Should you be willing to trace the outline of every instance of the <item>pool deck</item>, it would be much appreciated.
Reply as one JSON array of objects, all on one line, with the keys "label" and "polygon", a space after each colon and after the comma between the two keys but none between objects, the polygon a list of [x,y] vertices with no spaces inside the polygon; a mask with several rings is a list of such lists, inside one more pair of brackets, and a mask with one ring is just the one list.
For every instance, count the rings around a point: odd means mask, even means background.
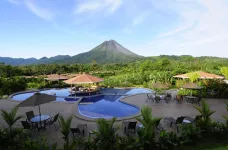
[{"label": "pool deck", "polygon": [[[146,105],[151,107],[152,109],[153,116],[161,117],[165,117],[170,116],[176,118],[180,116],[187,116],[194,117],[199,114],[191,104],[184,102],[181,104],[177,104],[173,99],[168,103],[163,102],[159,103],[154,103],[148,99],[146,94],[140,94],[138,95],[130,96],[123,99],[122,101],[136,106],[140,108]],[[88,128],[85,134],[86,137],[88,137],[88,131],[98,128],[96,126],[95,120],[90,120],[92,119],[78,117],[76,112],[78,112],[77,109],[78,102],[53,102],[41,105],[41,110],[42,114],[53,116],[58,113],[65,117],[72,115],[73,114],[77,116],[73,118],[71,127],[75,127],[79,124],[87,124]],[[32,133],[32,137],[35,138],[46,136],[49,141],[53,142],[57,142],[60,147],[63,143],[62,136],[59,130],[55,131],[54,127],[49,127],[46,131],[42,131],[38,132],[36,131]],[[221,115],[228,115],[226,111],[224,103],[225,99],[206,99],[206,100],[214,111],[216,109],[216,113],[212,115],[212,119],[219,121],[224,121]],[[16,105],[20,102],[5,100],[0,100],[0,109],[3,109],[9,111]],[[27,111],[33,110],[35,114],[38,114],[38,107],[22,107],[24,108],[19,108],[18,115],[23,115],[24,117]],[[116,126],[122,126],[122,121],[131,120],[135,121],[134,116],[129,119],[120,120],[115,123]],[[176,128],[169,129],[168,125],[162,121],[162,124],[165,129],[173,130]],[[15,127],[22,127],[19,120],[15,125]],[[5,126],[5,124],[0,115],[0,124]],[[122,127],[119,131],[119,135],[124,135]],[[24,118],[21,120],[25,120],[25,117]]]}]

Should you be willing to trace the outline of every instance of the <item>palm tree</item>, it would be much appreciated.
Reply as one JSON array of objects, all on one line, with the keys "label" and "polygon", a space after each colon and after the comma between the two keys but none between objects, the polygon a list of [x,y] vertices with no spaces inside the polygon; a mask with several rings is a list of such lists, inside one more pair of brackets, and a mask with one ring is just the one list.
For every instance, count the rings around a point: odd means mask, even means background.
[{"label": "palm tree", "polygon": [[69,139],[71,124],[73,118],[74,117],[70,116],[67,118],[65,120],[63,116],[60,116],[58,121],[59,121],[61,132],[62,133],[64,137],[63,138],[65,141],[64,146],[64,150],[71,150],[75,149],[76,144],[74,140],[71,144],[69,140]]},{"label": "palm tree", "polygon": [[[223,115],[223,117],[226,121],[226,125],[228,128],[228,116]],[[227,101],[225,102],[226,106],[226,110],[228,111],[228,102]]]},{"label": "palm tree", "polygon": [[9,128],[9,132],[11,133],[12,132],[12,128],[15,123],[22,118],[24,117],[22,116],[16,116],[17,113],[19,108],[20,107],[16,106],[9,112],[8,112],[5,110],[1,110],[1,114],[3,118],[3,119],[7,124]]},{"label": "palm tree", "polygon": [[152,109],[149,107],[148,106],[144,106],[141,110],[142,118],[138,117],[137,120],[142,123],[143,127],[140,131],[139,129],[139,140],[142,145],[147,149],[151,149],[155,143],[154,140],[156,127],[158,122],[161,122],[159,121],[163,118],[156,118],[152,116]]},{"label": "palm tree", "polygon": [[115,144],[116,144],[116,139],[118,128],[116,129],[113,128],[113,126],[116,120],[115,116],[111,121],[108,121],[103,118],[99,119],[96,121],[98,129],[93,131],[94,134],[96,134],[95,143],[97,143],[100,150],[101,149],[113,149]]},{"label": "palm tree", "polygon": [[197,109],[202,116],[202,118],[200,122],[199,122],[201,127],[205,127],[205,128],[209,126],[211,122],[211,120],[210,116],[214,113],[217,112],[212,110],[211,109],[208,103],[204,100],[202,100],[202,105],[201,107],[197,105],[192,105],[196,108],[194,109]]}]

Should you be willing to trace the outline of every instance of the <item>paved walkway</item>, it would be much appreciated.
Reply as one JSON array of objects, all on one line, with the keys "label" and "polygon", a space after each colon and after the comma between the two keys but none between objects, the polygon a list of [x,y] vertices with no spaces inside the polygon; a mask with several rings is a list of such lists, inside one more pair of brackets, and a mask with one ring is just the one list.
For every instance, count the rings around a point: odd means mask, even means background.
[{"label": "paved walkway", "polygon": [[[168,103],[153,103],[150,99],[149,101],[144,93],[140,95],[132,96],[123,100],[128,103],[136,105],[141,108],[146,105],[151,107],[152,109],[153,116],[162,117],[170,116],[176,118],[180,116],[187,116],[194,117],[199,114],[191,104],[187,103],[177,104],[173,99]],[[41,110],[42,114],[46,114],[52,116],[53,116],[57,113],[59,113],[65,117],[75,113],[77,110],[77,103],[52,102],[47,104],[41,105]],[[206,99],[206,100],[214,111],[216,109],[216,113],[212,115],[212,118],[217,121],[224,121],[221,115],[228,115],[225,108],[224,99]],[[41,136],[45,136],[52,142],[57,142],[60,146],[63,142],[61,133],[59,131],[55,131],[54,127],[50,127],[45,131],[35,132],[32,134],[34,138],[36,138],[41,135]],[[72,122],[71,127],[75,127],[79,124],[88,124],[88,129],[85,134],[88,138],[88,131],[92,129],[96,129],[96,123],[93,121],[89,121],[75,117],[74,117]],[[20,103],[16,102],[7,100],[0,100],[0,109],[4,109],[8,111],[12,109],[16,105]],[[25,107],[18,110],[18,115],[24,115],[25,117],[25,112],[30,111],[28,110],[33,110],[35,114],[38,114],[38,107]],[[117,121],[115,125],[121,127],[122,121]],[[5,125],[0,115],[0,124],[4,126]],[[21,123],[18,121],[15,126],[17,127],[21,127]],[[123,135],[123,128],[121,128],[119,132],[120,135]],[[163,127],[168,128],[168,127],[162,120]],[[21,119],[25,121],[25,118]],[[130,120],[135,120],[134,118]]]}]

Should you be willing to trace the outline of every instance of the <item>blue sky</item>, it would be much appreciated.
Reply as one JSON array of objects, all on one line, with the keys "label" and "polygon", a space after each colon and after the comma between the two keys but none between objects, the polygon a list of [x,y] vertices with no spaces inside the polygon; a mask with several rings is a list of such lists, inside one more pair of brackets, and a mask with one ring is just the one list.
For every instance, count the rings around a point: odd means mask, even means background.
[{"label": "blue sky", "polygon": [[66,55],[64,54],[73,55],[88,51],[104,41],[113,39],[135,53],[146,56],[153,56],[162,54],[173,55],[179,55],[186,54],[196,56],[211,56],[228,57],[228,0],[0,0],[0,56],[19,57],[25,58],[32,57],[39,58],[45,56]]}]

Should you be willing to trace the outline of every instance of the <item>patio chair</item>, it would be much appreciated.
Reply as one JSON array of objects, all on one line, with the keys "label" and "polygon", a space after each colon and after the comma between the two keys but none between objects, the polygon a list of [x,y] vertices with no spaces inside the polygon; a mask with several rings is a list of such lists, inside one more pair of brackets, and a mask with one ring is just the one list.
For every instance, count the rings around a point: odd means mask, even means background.
[{"label": "patio chair", "polygon": [[177,132],[179,132],[179,130],[178,125],[183,123],[183,120],[186,118],[184,116],[180,116],[182,117],[177,117],[179,118],[175,119],[172,117],[166,117],[165,116],[164,121],[167,120],[170,122],[170,126],[171,128],[173,124],[175,124],[177,128]]},{"label": "patio chair", "polygon": [[195,103],[199,105],[202,99],[202,97],[200,95],[199,98],[198,96],[195,102]]},{"label": "patio chair", "polygon": [[177,95],[175,99],[178,103],[182,102],[183,100],[183,96],[181,95]]},{"label": "patio chair", "polygon": [[[136,126],[137,122],[123,122],[124,128],[124,133],[128,132],[127,133],[129,136],[129,132],[135,133],[136,133]],[[133,131],[134,132],[132,132],[132,131]]]},{"label": "patio chair", "polygon": [[35,118],[35,116],[33,111],[28,111],[30,112],[26,112],[27,119],[30,123],[30,121],[34,116]]},{"label": "patio chair", "polygon": [[80,135],[80,130],[77,128],[72,128],[70,129],[73,136],[75,137],[75,135]]},{"label": "patio chair", "polygon": [[56,124],[57,121],[59,116],[59,113],[57,114],[52,118],[50,119],[51,120],[46,123],[50,126],[49,127],[52,125],[54,125],[56,131],[57,131]]},{"label": "patio chair", "polygon": [[163,126],[161,124],[159,119],[156,123],[156,128],[158,131],[163,130]]},{"label": "patio chair", "polygon": [[172,98],[171,93],[167,93],[165,97],[166,100],[171,100]]},{"label": "patio chair", "polygon": [[37,127],[35,126],[34,125],[30,123],[26,120],[27,121],[21,121],[21,123],[24,129],[30,130],[32,131]]},{"label": "patio chair", "polygon": [[75,136],[75,134],[81,135],[81,132],[84,137],[85,133],[85,129],[87,128],[87,124],[78,124],[76,128],[71,128],[71,133],[72,131],[73,136]]},{"label": "patio chair", "polygon": [[159,103],[161,99],[160,96],[155,96],[155,102],[158,103]]},{"label": "patio chair", "polygon": [[147,98],[150,100],[154,101],[154,98],[152,94],[147,94]]}]

